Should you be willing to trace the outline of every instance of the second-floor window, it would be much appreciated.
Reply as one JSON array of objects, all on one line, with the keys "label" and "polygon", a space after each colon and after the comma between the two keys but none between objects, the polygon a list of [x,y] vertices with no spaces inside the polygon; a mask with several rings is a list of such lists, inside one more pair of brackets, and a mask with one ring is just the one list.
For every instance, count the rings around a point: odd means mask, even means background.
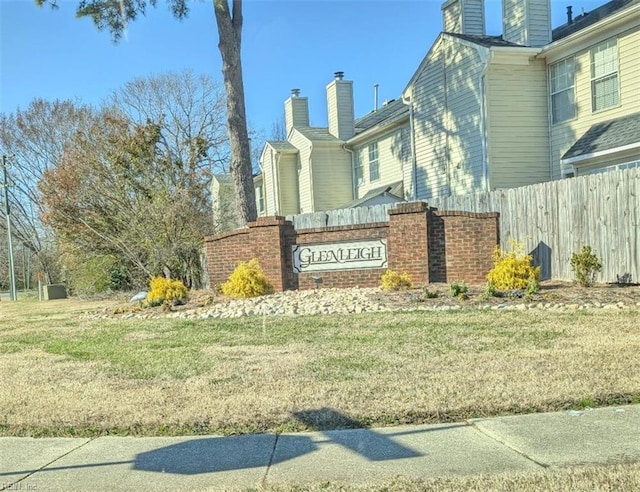
[{"label": "second-floor window", "polygon": [[376,142],[369,145],[368,149],[369,165],[369,178],[371,182],[378,180],[380,177],[379,169],[378,148],[378,143]]},{"label": "second-floor window", "polygon": [[361,150],[357,150],[354,152],[355,166],[355,174],[356,186],[360,186],[364,184],[364,176],[362,160],[361,154]]},{"label": "second-floor window", "polygon": [[258,213],[262,213],[265,211],[264,194],[263,185],[259,185],[256,189],[256,200],[258,209]]},{"label": "second-floor window", "polygon": [[617,40],[613,38],[594,46],[591,50],[591,85],[592,107],[593,112],[619,105],[618,57],[617,50]]},{"label": "second-floor window", "polygon": [[572,119],[576,116],[575,95],[575,83],[574,58],[572,57],[550,65],[550,84],[552,119],[553,124],[558,123]]}]

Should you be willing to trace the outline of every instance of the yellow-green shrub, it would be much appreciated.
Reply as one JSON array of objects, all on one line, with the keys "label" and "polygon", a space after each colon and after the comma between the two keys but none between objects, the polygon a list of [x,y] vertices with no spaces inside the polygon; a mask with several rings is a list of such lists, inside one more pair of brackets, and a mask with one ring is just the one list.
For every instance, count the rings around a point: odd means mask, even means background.
[{"label": "yellow-green shrub", "polygon": [[221,292],[225,295],[232,297],[254,297],[264,295],[273,292],[273,288],[268,282],[258,261],[254,258],[247,262],[240,262],[236,268],[229,277],[228,281],[221,284]]},{"label": "yellow-green shrub", "polygon": [[499,290],[525,289],[530,293],[537,291],[539,287],[540,267],[534,267],[532,264],[532,256],[524,253],[524,244],[511,239],[509,242],[510,247],[509,250],[503,250],[499,247],[496,247],[493,258],[494,262],[494,268],[487,274],[487,279],[490,285]]},{"label": "yellow-green shrub", "polygon": [[381,277],[381,286],[383,290],[388,291],[395,291],[403,289],[407,289],[412,287],[412,280],[410,276],[407,272],[399,273],[389,269]]},{"label": "yellow-green shrub", "polygon": [[150,282],[150,290],[147,295],[146,300],[149,305],[156,306],[166,302],[173,304],[181,304],[186,302],[188,290],[180,280],[169,279],[162,277],[154,277]]},{"label": "yellow-green shrub", "polygon": [[579,284],[584,287],[589,287],[595,282],[596,274],[602,270],[602,265],[598,257],[592,253],[591,247],[587,245],[583,246],[580,254],[576,253],[573,253],[570,261],[571,268]]}]

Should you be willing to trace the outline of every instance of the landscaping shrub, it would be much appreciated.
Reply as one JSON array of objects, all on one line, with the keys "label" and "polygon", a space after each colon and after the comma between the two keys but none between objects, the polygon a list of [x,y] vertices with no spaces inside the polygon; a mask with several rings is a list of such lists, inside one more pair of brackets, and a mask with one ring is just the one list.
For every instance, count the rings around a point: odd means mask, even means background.
[{"label": "landscaping shrub", "polygon": [[509,250],[502,250],[499,246],[495,249],[493,258],[494,262],[494,266],[487,275],[487,279],[492,290],[509,290],[520,289],[525,290],[530,294],[537,292],[539,288],[540,267],[534,267],[532,264],[532,256],[524,253],[524,244],[511,239],[509,242],[510,246]]},{"label": "landscaping shrub", "polygon": [[602,266],[598,257],[593,254],[590,246],[583,246],[580,254],[576,253],[573,253],[570,263],[573,272],[579,284],[585,287],[591,286],[595,281],[596,274],[602,270]]},{"label": "landscaping shrub", "polygon": [[168,279],[163,277],[154,277],[150,282],[150,290],[147,295],[146,300],[150,306],[157,306],[166,303],[173,305],[178,305],[186,302],[188,291],[184,284],[179,280]]},{"label": "landscaping shrub", "polygon": [[403,289],[407,289],[412,287],[412,281],[410,275],[406,272],[399,273],[389,269],[381,276],[381,288],[386,291],[397,291]]},{"label": "landscaping shrub", "polygon": [[468,290],[468,287],[464,281],[459,283],[454,281],[450,285],[450,293],[452,297],[456,297],[462,300],[468,298],[467,294]]},{"label": "landscaping shrub", "polygon": [[228,281],[223,283],[220,288],[223,294],[232,297],[241,297],[246,298],[251,297],[255,297],[271,293],[273,292],[273,287],[269,284],[257,259],[254,258],[247,262],[240,262],[236,268],[229,277]]}]

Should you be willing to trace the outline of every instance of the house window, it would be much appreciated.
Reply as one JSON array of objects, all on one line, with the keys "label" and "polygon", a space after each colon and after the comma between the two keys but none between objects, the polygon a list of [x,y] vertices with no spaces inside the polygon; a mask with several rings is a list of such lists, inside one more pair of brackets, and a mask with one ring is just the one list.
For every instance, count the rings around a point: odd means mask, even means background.
[{"label": "house window", "polygon": [[371,182],[378,180],[380,177],[379,170],[378,147],[377,141],[376,143],[370,144],[368,148],[369,164],[369,177]]},{"label": "house window", "polygon": [[355,161],[354,166],[355,181],[357,186],[362,186],[364,183],[364,178],[363,165],[361,155],[361,150],[356,150],[354,153],[354,157]]},{"label": "house window", "polygon": [[593,111],[599,111],[619,104],[618,62],[617,49],[617,40],[614,38],[601,43],[595,46],[591,50],[591,84],[592,106]]},{"label": "house window", "polygon": [[264,196],[263,186],[261,185],[256,188],[256,200],[259,214],[260,213],[264,213],[265,209]]},{"label": "house window", "polygon": [[574,84],[575,80],[574,63],[574,58],[572,57],[556,63],[550,66],[550,85],[552,117],[553,124],[573,119],[576,115],[575,96],[575,91]]}]

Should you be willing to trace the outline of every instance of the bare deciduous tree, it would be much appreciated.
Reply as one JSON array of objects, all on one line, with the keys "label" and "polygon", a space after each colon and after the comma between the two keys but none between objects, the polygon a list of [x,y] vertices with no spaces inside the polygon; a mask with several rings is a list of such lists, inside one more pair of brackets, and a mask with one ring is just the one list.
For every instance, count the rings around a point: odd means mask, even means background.
[{"label": "bare deciduous tree", "polygon": [[[243,16],[242,11],[242,0],[232,0],[232,9],[229,8],[229,0],[212,0],[219,34],[219,48],[222,59],[222,70],[227,99],[227,127],[229,136],[231,160],[230,168],[236,187],[237,203],[242,220],[246,222],[255,220],[257,215],[253,184],[250,146],[247,128],[241,58],[241,47]],[[119,40],[129,22],[134,21],[139,14],[143,16],[148,6],[156,7],[157,0],[82,0],[76,10],[77,17],[90,17],[98,29],[109,31],[115,41]],[[188,0],[168,0],[167,2],[175,18],[183,20],[189,13]],[[58,0],[36,0],[36,4],[40,6],[47,3],[55,7]]]}]

